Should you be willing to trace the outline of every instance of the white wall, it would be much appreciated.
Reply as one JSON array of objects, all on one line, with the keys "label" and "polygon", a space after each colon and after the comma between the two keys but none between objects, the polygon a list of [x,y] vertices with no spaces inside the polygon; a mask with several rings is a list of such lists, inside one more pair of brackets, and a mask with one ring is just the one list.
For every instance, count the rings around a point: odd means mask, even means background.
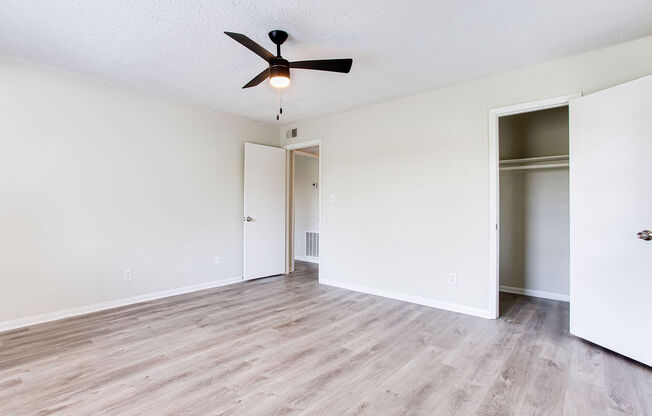
[{"label": "white wall", "polygon": [[[283,127],[280,136],[283,144],[322,138],[322,229],[321,278],[331,283],[403,298],[484,316],[493,316],[490,310],[489,248],[488,109],[579,92],[589,93],[652,73],[652,36],[632,42],[515,71],[484,78],[424,93]],[[284,138],[285,129],[298,126],[298,137],[290,140]],[[448,272],[457,272],[457,285],[449,284]]]},{"label": "white wall", "polygon": [[[0,322],[28,316],[228,278],[242,275],[243,142],[249,141],[278,145],[278,128],[241,118],[80,79],[65,73],[1,59],[0,68]],[[133,268],[133,281],[123,281],[122,273],[125,268]],[[219,253],[223,260],[218,267],[213,258]]]},{"label": "white wall", "polygon": [[295,155],[295,161],[294,168],[295,172],[294,195],[294,199],[295,221],[294,225],[295,233],[295,258],[305,257],[305,235],[306,231],[319,231],[319,189],[313,189],[312,184],[318,182],[319,178],[319,163],[318,159],[297,155]]}]

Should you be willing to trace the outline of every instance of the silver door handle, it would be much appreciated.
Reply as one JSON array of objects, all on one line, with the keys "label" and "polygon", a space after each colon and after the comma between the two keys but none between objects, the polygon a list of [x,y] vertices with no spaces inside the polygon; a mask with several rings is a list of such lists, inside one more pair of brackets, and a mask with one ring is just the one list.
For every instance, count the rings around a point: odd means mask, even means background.
[{"label": "silver door handle", "polygon": [[637,234],[637,238],[641,239],[645,241],[651,241],[652,239],[652,231],[650,230],[644,230],[638,233]]},{"label": "silver door handle", "polygon": [[253,218],[249,216],[247,216],[242,219],[247,222],[252,222],[253,220]]}]

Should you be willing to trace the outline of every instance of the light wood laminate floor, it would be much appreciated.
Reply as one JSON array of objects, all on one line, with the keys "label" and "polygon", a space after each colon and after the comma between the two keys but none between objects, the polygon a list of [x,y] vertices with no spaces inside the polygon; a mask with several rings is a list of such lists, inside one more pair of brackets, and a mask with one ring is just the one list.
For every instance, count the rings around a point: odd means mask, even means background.
[{"label": "light wood laminate floor", "polygon": [[458,314],[317,284],[315,267],[301,262],[293,276],[270,278],[139,304],[0,334],[0,415],[266,415],[584,415],[652,415],[652,369],[568,335],[568,303],[505,294],[501,295],[502,318],[494,321]]}]

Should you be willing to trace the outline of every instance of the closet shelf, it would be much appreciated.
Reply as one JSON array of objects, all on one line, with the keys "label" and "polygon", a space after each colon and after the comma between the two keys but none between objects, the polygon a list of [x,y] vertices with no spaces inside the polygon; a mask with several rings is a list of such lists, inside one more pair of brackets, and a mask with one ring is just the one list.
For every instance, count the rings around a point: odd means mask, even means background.
[{"label": "closet shelf", "polygon": [[518,170],[548,169],[553,168],[564,168],[569,167],[569,155],[557,155],[553,156],[549,156],[513,159],[499,160],[499,170],[503,171]]}]

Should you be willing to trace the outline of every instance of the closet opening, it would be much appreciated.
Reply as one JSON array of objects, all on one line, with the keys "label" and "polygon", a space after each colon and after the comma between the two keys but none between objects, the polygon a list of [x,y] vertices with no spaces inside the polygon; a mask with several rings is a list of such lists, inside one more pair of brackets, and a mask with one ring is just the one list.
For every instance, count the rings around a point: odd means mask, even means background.
[{"label": "closet opening", "polygon": [[493,110],[490,113],[492,155],[494,162],[491,173],[492,215],[493,225],[491,247],[493,281],[495,285],[495,318],[500,316],[499,300],[501,292],[551,299],[569,302],[570,271],[569,172],[570,168],[569,151],[569,127],[568,102],[573,96],[550,100],[543,105],[536,103]]},{"label": "closet opening", "polygon": [[321,141],[316,141],[287,145],[289,174],[288,189],[288,224],[286,252],[287,256],[287,272],[314,276],[318,276],[321,253],[321,229],[320,224],[321,208]]}]

